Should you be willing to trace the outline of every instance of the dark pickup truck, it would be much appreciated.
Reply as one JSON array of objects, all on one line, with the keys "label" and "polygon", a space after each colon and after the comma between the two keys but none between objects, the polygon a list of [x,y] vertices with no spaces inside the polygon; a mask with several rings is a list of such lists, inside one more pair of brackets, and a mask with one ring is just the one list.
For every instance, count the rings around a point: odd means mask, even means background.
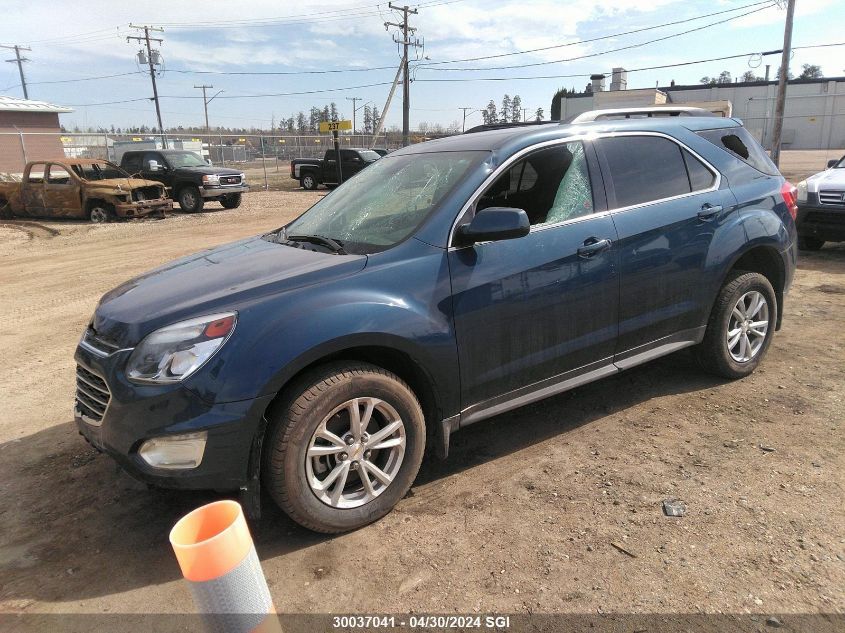
[{"label": "dark pickup truck", "polygon": [[[309,190],[317,189],[320,183],[330,187],[338,185],[337,166],[335,149],[327,150],[323,159],[293,159],[290,164],[290,174],[291,178],[298,180],[303,188]],[[377,152],[368,149],[350,148],[340,150],[341,158],[342,179],[346,180],[366,167],[377,161],[381,157]]]},{"label": "dark pickup truck", "polygon": [[195,152],[179,150],[141,150],[124,152],[121,161],[121,167],[130,174],[139,175],[144,179],[162,182],[167,188],[171,198],[179,203],[182,210],[189,212],[197,212],[203,209],[205,199],[216,199],[227,209],[237,208],[240,204],[242,194],[249,190],[244,173],[234,169],[213,167]]}]

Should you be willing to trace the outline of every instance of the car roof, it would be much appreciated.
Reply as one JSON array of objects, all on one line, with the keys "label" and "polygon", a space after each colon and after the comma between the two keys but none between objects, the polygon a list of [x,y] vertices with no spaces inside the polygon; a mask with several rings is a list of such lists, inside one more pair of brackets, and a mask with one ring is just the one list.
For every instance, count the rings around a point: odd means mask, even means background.
[{"label": "car roof", "polygon": [[508,153],[545,141],[593,133],[624,132],[638,131],[643,132],[661,132],[671,135],[673,130],[684,128],[694,131],[741,126],[740,120],[713,116],[703,117],[688,116],[682,117],[647,117],[612,120],[606,119],[581,123],[565,123],[555,122],[526,126],[514,126],[462,134],[411,145],[390,153],[390,157],[418,153],[449,151],[491,151],[495,153]]}]

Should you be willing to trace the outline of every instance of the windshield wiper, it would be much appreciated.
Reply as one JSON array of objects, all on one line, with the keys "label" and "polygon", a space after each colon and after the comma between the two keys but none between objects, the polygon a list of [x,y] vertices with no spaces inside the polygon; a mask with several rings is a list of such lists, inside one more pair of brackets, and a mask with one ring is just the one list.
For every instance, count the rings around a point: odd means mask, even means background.
[{"label": "windshield wiper", "polygon": [[320,235],[285,235],[284,239],[291,241],[309,242],[318,244],[329,248],[333,253],[341,255],[346,255],[347,253],[341,244],[337,241],[328,237]]}]

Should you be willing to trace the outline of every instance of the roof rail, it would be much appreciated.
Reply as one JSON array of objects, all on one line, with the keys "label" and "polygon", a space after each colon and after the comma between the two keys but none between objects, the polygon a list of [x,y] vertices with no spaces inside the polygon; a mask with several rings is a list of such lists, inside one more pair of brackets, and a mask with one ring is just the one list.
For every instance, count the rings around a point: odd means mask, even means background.
[{"label": "roof rail", "polygon": [[717,117],[719,116],[703,108],[682,106],[655,106],[651,107],[607,109],[586,111],[566,121],[568,123],[578,123],[591,122],[605,119],[667,117],[691,116],[696,117]]},{"label": "roof rail", "polygon": [[524,127],[541,125],[560,124],[560,121],[528,121],[526,122],[504,123],[484,124],[470,128],[463,133],[467,134],[500,129]]}]

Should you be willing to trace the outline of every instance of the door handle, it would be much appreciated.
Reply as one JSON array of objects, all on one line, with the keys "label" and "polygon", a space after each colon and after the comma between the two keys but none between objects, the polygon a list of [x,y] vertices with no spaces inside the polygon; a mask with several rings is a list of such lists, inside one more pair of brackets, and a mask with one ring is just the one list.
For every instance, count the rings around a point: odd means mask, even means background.
[{"label": "door handle", "polygon": [[711,219],[723,210],[723,207],[720,205],[712,205],[706,202],[701,208],[697,215],[699,219],[706,220]]},{"label": "door handle", "polygon": [[608,249],[612,245],[612,241],[606,238],[599,240],[596,238],[590,238],[584,241],[584,245],[577,249],[577,255],[582,258],[588,259]]}]

